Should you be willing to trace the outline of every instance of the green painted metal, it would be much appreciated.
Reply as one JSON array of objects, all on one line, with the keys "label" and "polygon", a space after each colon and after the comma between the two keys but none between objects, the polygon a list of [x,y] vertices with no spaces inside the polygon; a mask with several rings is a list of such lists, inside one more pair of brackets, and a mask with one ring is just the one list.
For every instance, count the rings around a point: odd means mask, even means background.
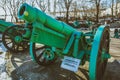
[{"label": "green painted metal", "polygon": [[[103,25],[99,27],[95,35],[94,40],[93,42],[91,51],[90,56],[90,62],[89,67],[90,65],[89,70],[89,76],[90,78],[88,79],[93,80],[97,80],[96,77],[97,72],[96,74],[97,68],[97,66],[96,68],[97,64],[97,60],[100,46],[100,44],[103,44],[99,42],[101,42],[101,39],[103,35],[105,28],[105,26]],[[104,53],[105,56],[106,54],[105,48],[104,51],[102,48],[102,53],[101,51],[102,54],[101,58],[102,62],[105,58],[106,57],[102,57]],[[108,58],[107,57],[107,59],[108,59]]]},{"label": "green painted metal", "polygon": [[[70,47],[74,44],[74,50],[72,55],[75,57],[77,57],[77,54],[79,50],[78,51],[79,44],[79,40],[81,36],[81,33],[83,32],[78,32],[78,31],[74,29],[70,26],[62,22],[60,22],[52,18],[41,11],[40,11],[37,9],[32,7],[25,3],[26,4],[23,4],[20,8],[18,12],[18,16],[19,18],[24,20],[28,22],[26,23],[32,23],[33,28],[31,37],[30,41],[32,42],[39,43],[49,46],[52,46],[57,48],[61,48],[61,49],[63,53],[61,54],[68,54],[70,49],[73,47]],[[76,42],[73,43],[73,41],[74,41]],[[36,14],[37,16],[37,17],[35,16]],[[82,44],[81,48],[83,46]]]},{"label": "green painted metal", "polygon": [[46,48],[44,52],[42,53],[45,55],[43,55],[46,59],[47,60],[53,60],[55,56],[53,51],[49,48]]},{"label": "green painted metal", "polygon": [[18,16],[20,19],[24,19],[26,21],[30,23],[37,22],[38,22],[45,25],[47,27],[58,32],[63,34],[67,36],[68,38],[70,35],[71,34],[76,30],[74,29],[70,26],[62,22],[58,21],[47,15],[43,12],[39,10],[36,8],[34,8],[25,3],[20,7],[20,8],[18,12]]},{"label": "green painted metal", "polygon": [[61,34],[46,27],[40,23],[34,23],[33,26],[33,30],[30,41],[43,44],[50,46],[58,47],[59,48],[63,48],[64,45],[65,47],[67,40],[66,38],[65,35]]},{"label": "green painted metal", "polygon": [[16,43],[20,43],[22,41],[22,37],[20,36],[15,36],[15,38],[14,38]]},{"label": "green painted metal", "polygon": [[120,36],[119,37],[119,33],[118,29],[115,29],[114,32],[114,38],[119,38]]},{"label": "green painted metal", "polygon": [[69,51],[72,45],[75,38],[74,38],[76,34],[76,32],[74,32],[71,36],[69,40],[67,45],[66,46],[63,52],[63,54],[67,54]]},{"label": "green painted metal", "polygon": [[91,52],[90,58],[90,62],[89,66],[90,65],[89,69],[90,73],[89,71],[90,80],[96,80],[96,74],[95,76],[96,72],[96,66],[98,53],[99,48],[100,44],[100,42],[102,34],[103,31],[105,26],[101,26],[97,32],[96,33],[95,38],[94,36],[94,41],[92,47],[93,45]]},{"label": "green painted metal", "polygon": [[30,42],[30,55],[33,61],[35,61],[35,56],[33,55],[33,51],[34,52],[32,48],[34,47],[33,44],[33,42]]},{"label": "green painted metal", "polygon": [[2,20],[0,20],[0,32],[4,32],[7,28],[14,25],[14,24],[10,22],[6,22]]},{"label": "green painted metal", "polygon": [[87,19],[86,23],[88,26],[89,28],[92,24],[92,22],[88,20]]},{"label": "green painted metal", "polygon": [[25,38],[30,38],[31,34],[31,30],[28,28],[24,28],[25,32],[22,36]]},{"label": "green painted metal", "polygon": [[75,20],[73,23],[74,27],[80,27],[80,24],[78,20]]},{"label": "green painted metal", "polygon": [[[26,32],[23,37],[25,36],[29,38],[30,40],[30,52],[31,58],[39,64],[45,65],[44,64],[44,63],[47,64],[47,62],[43,61],[44,62],[40,61],[41,54],[43,55],[45,59],[52,62],[56,56],[65,55],[80,59],[81,59],[81,64],[82,66],[85,62],[86,61],[90,61],[90,73],[89,71],[90,76],[90,80],[96,80],[96,61],[98,57],[97,57],[100,44],[102,34],[104,33],[104,28],[105,30],[106,26],[100,26],[97,31],[97,32],[94,30],[87,33],[84,33],[80,31],[75,30],[75,29],[68,25],[62,22],[58,21],[47,15],[43,12],[39,10],[36,8],[32,7],[26,3],[24,3],[20,8],[18,12],[18,17],[26,21],[26,26],[29,26],[27,25],[28,23],[33,27],[31,28],[27,27]],[[37,52],[35,44],[43,44],[48,47],[43,47],[45,48],[42,53],[39,55],[37,57]],[[103,58],[103,62],[106,57],[108,60],[109,55],[107,51],[107,49],[106,48],[103,52],[102,57],[100,57],[101,61]],[[39,51],[38,53],[40,53]]]},{"label": "green painted metal", "polygon": [[81,33],[80,32],[76,32],[75,40],[74,45],[73,57],[77,58],[79,51],[79,44],[78,46],[79,42],[79,41],[81,37]]},{"label": "green painted metal", "polygon": [[110,54],[108,53],[107,53],[106,49],[103,49],[102,52],[101,60],[105,61],[103,60],[111,58]]}]

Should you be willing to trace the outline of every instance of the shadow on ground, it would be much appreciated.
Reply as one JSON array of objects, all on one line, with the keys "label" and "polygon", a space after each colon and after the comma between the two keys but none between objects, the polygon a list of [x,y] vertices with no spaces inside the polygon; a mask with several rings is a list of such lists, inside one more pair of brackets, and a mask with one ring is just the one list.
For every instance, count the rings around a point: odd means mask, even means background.
[{"label": "shadow on ground", "polygon": [[120,80],[120,63],[116,60],[112,61],[114,62],[108,62],[105,75],[105,79],[103,80]]},{"label": "shadow on ground", "polygon": [[[80,68],[79,69],[80,72],[82,72],[82,75],[86,75],[84,77],[78,76],[80,75],[73,72],[60,68],[61,63],[62,62],[58,61],[55,63],[47,66],[43,66],[39,65],[36,63],[32,61],[31,62],[30,56],[29,58],[27,54],[27,58],[25,57],[26,55],[24,55],[24,58],[17,54],[18,55],[14,54],[16,55],[12,55],[11,60],[13,62],[11,62],[16,69],[11,72],[11,74],[12,80],[86,80],[88,77],[88,71],[84,69]],[[23,62],[22,65],[18,66],[18,63],[20,63]],[[15,60],[15,58],[19,58],[20,61]],[[85,77],[86,79],[83,78]]]},{"label": "shadow on ground", "polygon": [[[22,65],[16,69],[11,73],[12,79],[13,80],[21,80],[19,79],[26,80],[86,80],[84,79],[78,75],[72,72],[62,69],[58,66],[60,66],[60,63],[56,63],[52,65],[46,67],[42,66],[39,65],[31,61],[27,62]],[[82,69],[79,70],[84,71],[84,74],[86,70]]]}]

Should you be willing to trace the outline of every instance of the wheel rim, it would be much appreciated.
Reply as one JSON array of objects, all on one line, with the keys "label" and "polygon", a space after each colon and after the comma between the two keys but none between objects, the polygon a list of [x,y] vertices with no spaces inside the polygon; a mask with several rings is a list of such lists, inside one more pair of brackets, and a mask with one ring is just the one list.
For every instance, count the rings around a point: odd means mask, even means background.
[{"label": "wheel rim", "polygon": [[36,43],[34,43],[30,42],[30,52],[31,58],[35,61],[40,65],[41,65],[45,66],[53,63],[54,61],[55,63],[55,57],[54,53],[51,49],[46,47],[46,46],[43,45],[39,47],[37,47]]},{"label": "wheel rim", "polygon": [[24,39],[23,41],[22,36],[22,31],[23,27],[18,25],[13,25],[15,26],[12,26],[5,30],[5,31],[2,36],[2,40],[5,47],[9,50],[13,52],[20,52],[25,51],[28,47],[28,41]]},{"label": "wheel rim", "polygon": [[108,27],[102,26],[101,25],[98,29],[94,38],[94,42],[93,43],[90,57],[89,72],[90,80],[102,80],[103,78],[103,77],[105,70],[108,58],[108,57],[105,56],[109,56],[109,31]]}]

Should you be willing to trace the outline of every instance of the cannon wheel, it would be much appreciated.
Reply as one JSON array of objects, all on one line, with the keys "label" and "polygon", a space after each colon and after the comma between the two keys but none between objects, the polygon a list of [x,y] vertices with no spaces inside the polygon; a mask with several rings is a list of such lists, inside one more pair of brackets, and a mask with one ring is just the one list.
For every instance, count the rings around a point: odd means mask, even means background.
[{"label": "cannon wheel", "polygon": [[[22,35],[24,31],[23,30],[23,26],[18,25],[14,25],[6,29],[2,36],[2,41],[5,47],[9,50],[13,52],[20,52],[25,51],[28,47],[28,40],[27,39],[23,39],[22,36]],[[17,42],[16,40],[17,38]]]},{"label": "cannon wheel", "polygon": [[109,34],[109,28],[104,26],[100,26],[97,30],[96,34],[95,35],[93,43],[91,52],[90,56],[89,71],[89,76],[90,80],[103,80],[104,74],[107,63],[107,61],[109,57],[107,56],[111,56],[109,54],[109,41],[110,43]]},{"label": "cannon wheel", "polygon": [[55,57],[55,53],[54,50],[53,52],[51,48],[43,45],[41,46],[37,45],[37,43],[34,43],[30,42],[30,54],[33,60],[35,61],[40,65],[46,66],[47,65],[54,63],[56,59]]}]

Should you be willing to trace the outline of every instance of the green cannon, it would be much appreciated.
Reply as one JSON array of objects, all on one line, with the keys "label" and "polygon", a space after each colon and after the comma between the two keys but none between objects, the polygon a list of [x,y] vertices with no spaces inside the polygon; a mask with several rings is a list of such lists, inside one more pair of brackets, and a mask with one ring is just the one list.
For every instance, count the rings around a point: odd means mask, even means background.
[{"label": "green cannon", "polygon": [[117,28],[114,30],[114,38],[119,38],[119,32]]},{"label": "green cannon", "polygon": [[76,19],[73,23],[73,25],[72,23],[73,27],[78,28],[83,28],[81,27],[90,28],[92,24],[92,22],[88,20],[86,21],[80,21]]},{"label": "green cannon", "polygon": [[28,47],[29,43],[28,43],[30,38],[28,38],[28,35],[30,31],[29,31],[27,27],[27,29],[23,26],[25,25],[18,25],[14,24],[11,22],[6,22],[2,20],[0,20],[0,31],[2,34],[2,40],[3,44],[9,51],[16,52],[21,52],[26,50],[29,46]]},{"label": "green cannon", "polygon": [[[109,41],[110,43],[109,27],[102,25],[94,32],[89,32],[85,33],[77,30],[66,24],[62,22],[58,21],[47,15],[43,12],[25,3],[20,7],[20,8],[18,12],[18,17],[26,21],[26,24],[30,24],[32,28],[31,29],[30,41],[30,54],[33,60],[37,62],[38,64],[42,65],[46,65],[51,64],[55,61],[57,57],[61,57],[63,58],[70,57],[71,59],[75,59],[80,60],[79,66],[80,65],[84,65],[87,60],[89,63],[89,79],[92,80],[102,80],[105,70],[108,58],[110,57],[109,52]],[[67,65],[70,62],[75,62],[74,60],[72,61],[68,59],[69,60],[65,59],[69,62],[65,64]],[[70,64],[73,68],[75,64],[74,65]],[[29,31],[29,29],[27,26],[26,29],[27,27]],[[38,45],[41,44],[43,45]]]}]

